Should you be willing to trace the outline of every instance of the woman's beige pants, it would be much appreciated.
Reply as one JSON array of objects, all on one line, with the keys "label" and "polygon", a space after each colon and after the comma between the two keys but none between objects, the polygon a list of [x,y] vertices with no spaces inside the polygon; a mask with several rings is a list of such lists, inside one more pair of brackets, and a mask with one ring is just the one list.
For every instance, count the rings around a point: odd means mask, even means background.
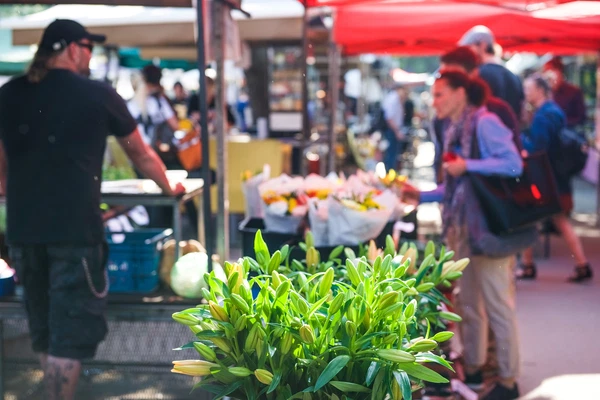
[{"label": "woman's beige pants", "polygon": [[515,284],[513,272],[516,260],[514,256],[502,258],[494,258],[471,255],[466,227],[459,228],[451,227],[447,234],[449,249],[455,251],[455,259],[470,258],[471,262],[463,272],[463,276],[458,282],[460,291],[457,303],[458,312],[463,320],[460,325],[460,330],[464,348],[464,356],[467,367],[480,367],[484,365],[486,360],[488,341],[488,325],[496,337],[497,357],[501,379],[517,378],[519,367],[519,347],[516,317]]}]

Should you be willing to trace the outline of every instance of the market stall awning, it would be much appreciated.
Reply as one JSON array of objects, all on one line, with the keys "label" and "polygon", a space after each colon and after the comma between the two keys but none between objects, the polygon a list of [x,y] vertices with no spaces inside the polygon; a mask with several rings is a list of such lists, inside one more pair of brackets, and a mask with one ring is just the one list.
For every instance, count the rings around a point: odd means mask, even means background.
[{"label": "market stall awning", "polygon": [[[195,51],[195,27],[196,11],[192,8],[161,8],[134,6],[76,5],[59,5],[38,13],[26,16],[6,19],[0,22],[0,28],[11,29],[13,33],[13,45],[29,45],[38,43],[44,28],[56,18],[68,18],[76,20],[95,32],[107,35],[109,43],[125,47],[142,47],[163,48],[170,46],[180,49],[184,47]],[[240,40],[254,41],[277,40],[300,40],[302,33],[302,22],[303,8],[299,3],[258,0],[252,0],[244,2],[244,7],[253,16],[249,19],[237,11],[231,12],[239,31]]]},{"label": "market stall awning", "polygon": [[600,24],[600,1],[574,1],[569,3],[563,4],[548,8],[535,11],[531,13],[534,17],[559,20],[573,21],[581,23],[596,24]]},{"label": "market stall awning", "polygon": [[55,19],[68,18],[76,20],[94,32],[107,35],[108,43],[131,47],[167,45],[187,45],[194,46],[194,23],[196,16],[193,8],[155,8],[136,6],[78,5],[59,5],[37,13],[21,17],[8,18],[0,23],[0,27],[13,30],[13,45],[29,45],[38,43],[45,27]]},{"label": "market stall awning", "polygon": [[566,21],[538,18],[526,12],[481,4],[448,2],[406,2],[380,3],[376,6],[365,4],[337,8],[334,30],[336,42],[342,46],[346,54],[377,53],[420,55],[439,54],[453,47],[466,31],[476,25],[487,25],[494,33],[499,44],[509,50],[521,51],[544,52],[560,49],[563,53],[568,50],[572,53],[586,51],[595,51],[600,49],[600,25],[587,24],[579,21]]},{"label": "market stall awning", "polygon": [[[546,1],[542,0],[455,0],[456,2],[475,3],[513,7],[523,9],[536,10],[570,2],[571,0],[550,0]],[[298,0],[307,7],[320,7],[324,6],[339,7],[361,4],[386,3],[395,3],[410,2],[414,0]],[[422,2],[436,2],[439,0],[422,0]]]}]

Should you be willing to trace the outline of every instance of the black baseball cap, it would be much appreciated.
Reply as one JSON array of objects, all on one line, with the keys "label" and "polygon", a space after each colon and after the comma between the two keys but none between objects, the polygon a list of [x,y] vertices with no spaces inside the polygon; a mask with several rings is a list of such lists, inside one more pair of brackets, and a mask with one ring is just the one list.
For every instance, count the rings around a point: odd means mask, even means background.
[{"label": "black baseball cap", "polygon": [[66,48],[69,44],[83,39],[87,39],[92,42],[98,43],[102,43],[106,40],[106,36],[89,33],[82,25],[75,21],[66,19],[57,19],[47,26],[43,34],[39,47],[49,50],[58,51]]}]

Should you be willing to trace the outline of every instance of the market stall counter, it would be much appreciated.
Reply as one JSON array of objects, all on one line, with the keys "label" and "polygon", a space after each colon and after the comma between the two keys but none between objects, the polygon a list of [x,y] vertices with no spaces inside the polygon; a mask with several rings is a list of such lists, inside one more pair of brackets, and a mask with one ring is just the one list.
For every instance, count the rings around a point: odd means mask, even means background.
[{"label": "market stall counter", "polygon": [[[197,198],[200,206],[198,208],[198,239],[204,246],[205,242],[203,226],[204,222],[203,209],[201,205],[204,182],[202,179],[186,179],[181,182],[186,190],[186,194],[180,197],[175,197],[165,196],[155,183],[151,180],[129,179],[128,180],[112,181],[106,181],[102,183],[102,201],[107,204],[116,206],[133,207],[138,205],[151,206],[162,206],[171,207],[173,211],[173,235],[177,244],[182,240],[182,222],[180,208],[182,205]],[[175,259],[179,259],[179,247],[175,246]]]}]

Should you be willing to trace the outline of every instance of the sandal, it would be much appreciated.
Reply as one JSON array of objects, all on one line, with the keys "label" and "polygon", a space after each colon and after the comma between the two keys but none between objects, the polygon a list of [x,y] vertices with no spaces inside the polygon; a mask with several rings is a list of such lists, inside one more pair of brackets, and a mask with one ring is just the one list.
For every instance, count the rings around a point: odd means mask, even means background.
[{"label": "sandal", "polygon": [[589,264],[590,263],[579,266],[575,266],[574,274],[569,277],[567,281],[574,283],[580,283],[591,279],[593,275],[592,270]]},{"label": "sandal", "polygon": [[537,271],[536,266],[535,264],[522,264],[516,273],[516,277],[517,279],[526,280],[532,280],[536,279],[537,275]]}]

